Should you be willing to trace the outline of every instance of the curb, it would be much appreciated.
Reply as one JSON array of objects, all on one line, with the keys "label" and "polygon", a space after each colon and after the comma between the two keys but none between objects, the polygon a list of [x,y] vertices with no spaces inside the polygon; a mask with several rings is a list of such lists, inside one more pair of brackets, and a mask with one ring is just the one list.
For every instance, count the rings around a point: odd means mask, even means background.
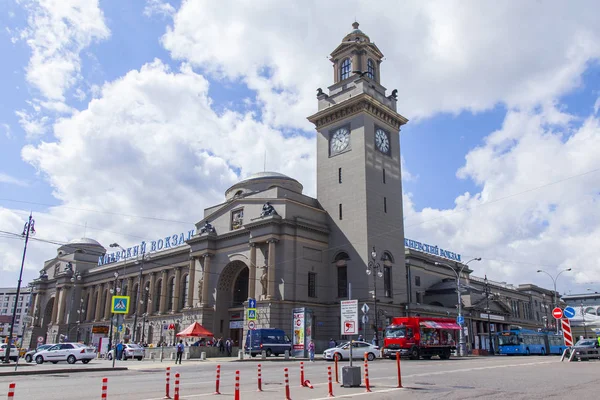
[{"label": "curb", "polygon": [[77,369],[73,368],[67,369],[48,369],[40,370],[16,371],[6,372],[0,371],[0,377],[7,376],[30,375],[45,375],[52,374],[69,373],[92,372],[115,371],[123,371],[129,369],[126,367],[121,367],[109,368],[99,367],[97,368],[85,368]]}]

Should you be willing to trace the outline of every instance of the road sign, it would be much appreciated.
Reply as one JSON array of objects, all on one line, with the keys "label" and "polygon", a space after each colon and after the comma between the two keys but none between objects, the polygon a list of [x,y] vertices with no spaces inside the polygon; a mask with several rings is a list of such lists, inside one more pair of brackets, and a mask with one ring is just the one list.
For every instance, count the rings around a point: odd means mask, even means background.
[{"label": "road sign", "polygon": [[37,339],[37,343],[40,344],[44,342],[44,337],[42,336],[38,336]]},{"label": "road sign", "polygon": [[565,345],[566,346],[573,346],[573,337],[570,325],[569,319],[564,318],[566,319],[561,319],[561,326],[563,333],[563,337]]},{"label": "road sign", "polygon": [[369,310],[368,304],[364,303],[361,309],[361,312],[362,310],[363,314],[367,314]]},{"label": "road sign", "polygon": [[255,321],[257,318],[256,313],[256,309],[254,308],[248,308],[247,313],[247,319],[250,321]]},{"label": "road sign", "polygon": [[462,325],[464,324],[464,317],[463,315],[459,315],[457,318],[457,324]]},{"label": "road sign", "polygon": [[117,329],[118,329],[118,332],[122,332],[123,328],[122,324],[121,326],[120,324]]},{"label": "road sign", "polygon": [[257,308],[256,307],[256,299],[250,298],[248,300],[248,308],[253,309]]},{"label": "road sign", "polygon": [[559,318],[560,320],[563,316],[563,312],[561,308],[557,307],[555,307],[552,312],[553,317],[558,320]]},{"label": "road sign", "polygon": [[572,319],[576,314],[576,312],[574,308],[570,306],[569,306],[564,309],[563,313],[565,318]]},{"label": "road sign", "polygon": [[344,300],[340,302],[341,312],[341,335],[354,335],[358,334],[358,300]]},{"label": "road sign", "polygon": [[367,324],[369,320],[368,316],[367,315],[363,315],[362,318],[362,322],[363,324]]},{"label": "road sign", "polygon": [[257,329],[256,328],[256,324],[255,321],[249,321],[248,324],[248,329],[253,330]]},{"label": "road sign", "polygon": [[129,312],[130,298],[129,296],[112,296],[111,307],[112,314],[113,313],[118,314],[128,314]]}]

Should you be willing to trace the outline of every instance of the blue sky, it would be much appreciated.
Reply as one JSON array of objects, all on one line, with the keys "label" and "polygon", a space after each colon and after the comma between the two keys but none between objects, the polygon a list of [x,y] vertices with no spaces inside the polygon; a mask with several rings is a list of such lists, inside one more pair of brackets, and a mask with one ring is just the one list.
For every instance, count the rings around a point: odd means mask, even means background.
[{"label": "blue sky", "polygon": [[[476,273],[501,281],[547,283],[530,272],[542,267],[553,272],[578,264],[577,272],[564,279],[565,289],[582,290],[600,274],[599,257],[593,250],[600,214],[594,209],[600,182],[596,157],[600,136],[598,130],[600,33],[598,17],[587,14],[585,5],[567,8],[556,1],[542,14],[515,1],[496,7],[461,3],[453,8],[442,2],[407,2],[401,20],[380,12],[394,2],[368,8],[355,1],[331,18],[331,6],[308,2],[305,7],[268,1],[231,3],[143,1],[129,2],[7,1],[2,21],[0,105],[0,231],[19,231],[29,209],[37,213],[39,237],[63,242],[86,234],[104,242],[132,242],[180,230],[181,222],[157,224],[145,217],[156,217],[193,224],[201,217],[201,209],[222,201],[223,191],[241,177],[262,170],[266,151],[268,168],[286,173],[302,181],[307,194],[315,196],[313,129],[305,118],[316,110],[315,88],[331,85],[331,67],[327,57],[348,31],[355,17],[387,57],[382,66],[382,83],[390,90],[399,87],[398,111],[410,120],[400,135],[404,162],[405,224],[408,237],[484,258]],[[13,277],[21,255],[15,240],[0,237],[0,270]],[[28,260],[26,274],[29,280],[54,251],[53,245],[35,244]],[[176,202],[150,195],[144,188],[168,186]],[[565,179],[565,183],[538,188]]]}]

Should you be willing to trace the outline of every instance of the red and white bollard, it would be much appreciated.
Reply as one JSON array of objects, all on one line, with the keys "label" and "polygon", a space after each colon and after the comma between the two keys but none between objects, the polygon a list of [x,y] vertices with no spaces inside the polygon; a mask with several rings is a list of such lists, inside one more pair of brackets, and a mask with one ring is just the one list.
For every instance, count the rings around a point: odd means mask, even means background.
[{"label": "red and white bollard", "polygon": [[172,400],[179,400],[179,381],[180,375],[177,371],[177,373],[175,373],[175,378],[174,395],[174,399]]},{"label": "red and white bollard", "polygon": [[289,384],[288,368],[284,368],[285,386],[285,400],[291,400]]},{"label": "red and white bollard", "polygon": [[[101,399],[107,399],[107,384],[108,380],[107,378],[103,378],[102,381],[102,386]],[[10,395],[9,393],[9,397],[10,399]]]},{"label": "red and white bollard", "polygon": [[339,368],[338,367],[339,355],[336,353],[334,356],[335,375],[335,382],[338,383],[339,383],[339,379],[338,372]]},{"label": "red and white bollard", "polygon": [[[15,383],[9,383],[8,400],[14,399],[14,393],[16,385]],[[104,396],[103,398],[105,398]]]},{"label": "red and white bollard", "polygon": [[239,384],[240,376],[239,378],[240,372],[239,370],[236,370],[235,375],[235,383],[234,400],[239,400],[240,398],[240,389]]},{"label": "red and white bollard", "polygon": [[166,392],[164,399],[171,399],[170,394],[170,367],[167,367],[166,370],[166,379],[165,394]]},{"label": "red and white bollard", "polygon": [[398,375],[398,388],[402,388],[401,372],[400,361],[400,352],[399,350],[396,354],[397,373]]},{"label": "red and white bollard", "polygon": [[258,370],[257,385],[258,386],[257,391],[262,392],[262,377],[261,368],[261,364],[258,364],[257,366]]},{"label": "red and white bollard", "polygon": [[329,394],[328,392],[328,397],[334,397],[333,391],[332,378],[331,366],[328,366],[328,388]]},{"label": "red and white bollard", "polygon": [[220,384],[220,365],[217,365],[216,368],[216,388],[214,394],[220,394],[219,388]]},{"label": "red and white bollard", "polygon": [[304,363],[302,362],[300,362],[300,386],[303,387],[305,386],[304,381],[305,383],[304,370]]},{"label": "red and white bollard", "polygon": [[368,353],[365,352],[364,357],[364,368],[365,372],[364,374],[365,380],[366,392],[371,392],[369,379],[368,370]]}]

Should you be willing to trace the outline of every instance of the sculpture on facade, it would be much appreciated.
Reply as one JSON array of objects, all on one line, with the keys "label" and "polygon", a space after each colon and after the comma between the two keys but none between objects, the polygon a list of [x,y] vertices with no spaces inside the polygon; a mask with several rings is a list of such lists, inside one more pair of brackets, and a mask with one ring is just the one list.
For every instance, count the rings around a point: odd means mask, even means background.
[{"label": "sculpture on facade", "polygon": [[263,205],[261,215],[259,216],[264,217],[274,215],[278,215],[276,211],[272,205],[268,201]]},{"label": "sculpture on facade", "polygon": [[206,222],[205,220],[205,225],[201,228],[200,233],[200,234],[207,233],[216,233],[216,231],[214,227],[209,223],[211,222],[207,220]]},{"label": "sculpture on facade", "polygon": [[43,269],[39,271],[40,276],[39,274],[38,280],[39,279],[48,279],[48,276],[45,270]]},{"label": "sculpture on facade", "polygon": [[398,96],[397,97],[398,90],[396,89],[394,89],[391,94],[388,98],[391,99],[397,100]]},{"label": "sculpture on facade", "polygon": [[268,282],[268,274],[267,270],[268,270],[266,266],[263,267],[263,272],[260,278],[260,282],[262,287],[262,297],[264,300],[267,296],[268,288],[267,290]]},{"label": "sculpture on facade", "polygon": [[202,303],[203,285],[203,276],[201,276],[197,283],[198,285],[198,298],[200,303]]}]

